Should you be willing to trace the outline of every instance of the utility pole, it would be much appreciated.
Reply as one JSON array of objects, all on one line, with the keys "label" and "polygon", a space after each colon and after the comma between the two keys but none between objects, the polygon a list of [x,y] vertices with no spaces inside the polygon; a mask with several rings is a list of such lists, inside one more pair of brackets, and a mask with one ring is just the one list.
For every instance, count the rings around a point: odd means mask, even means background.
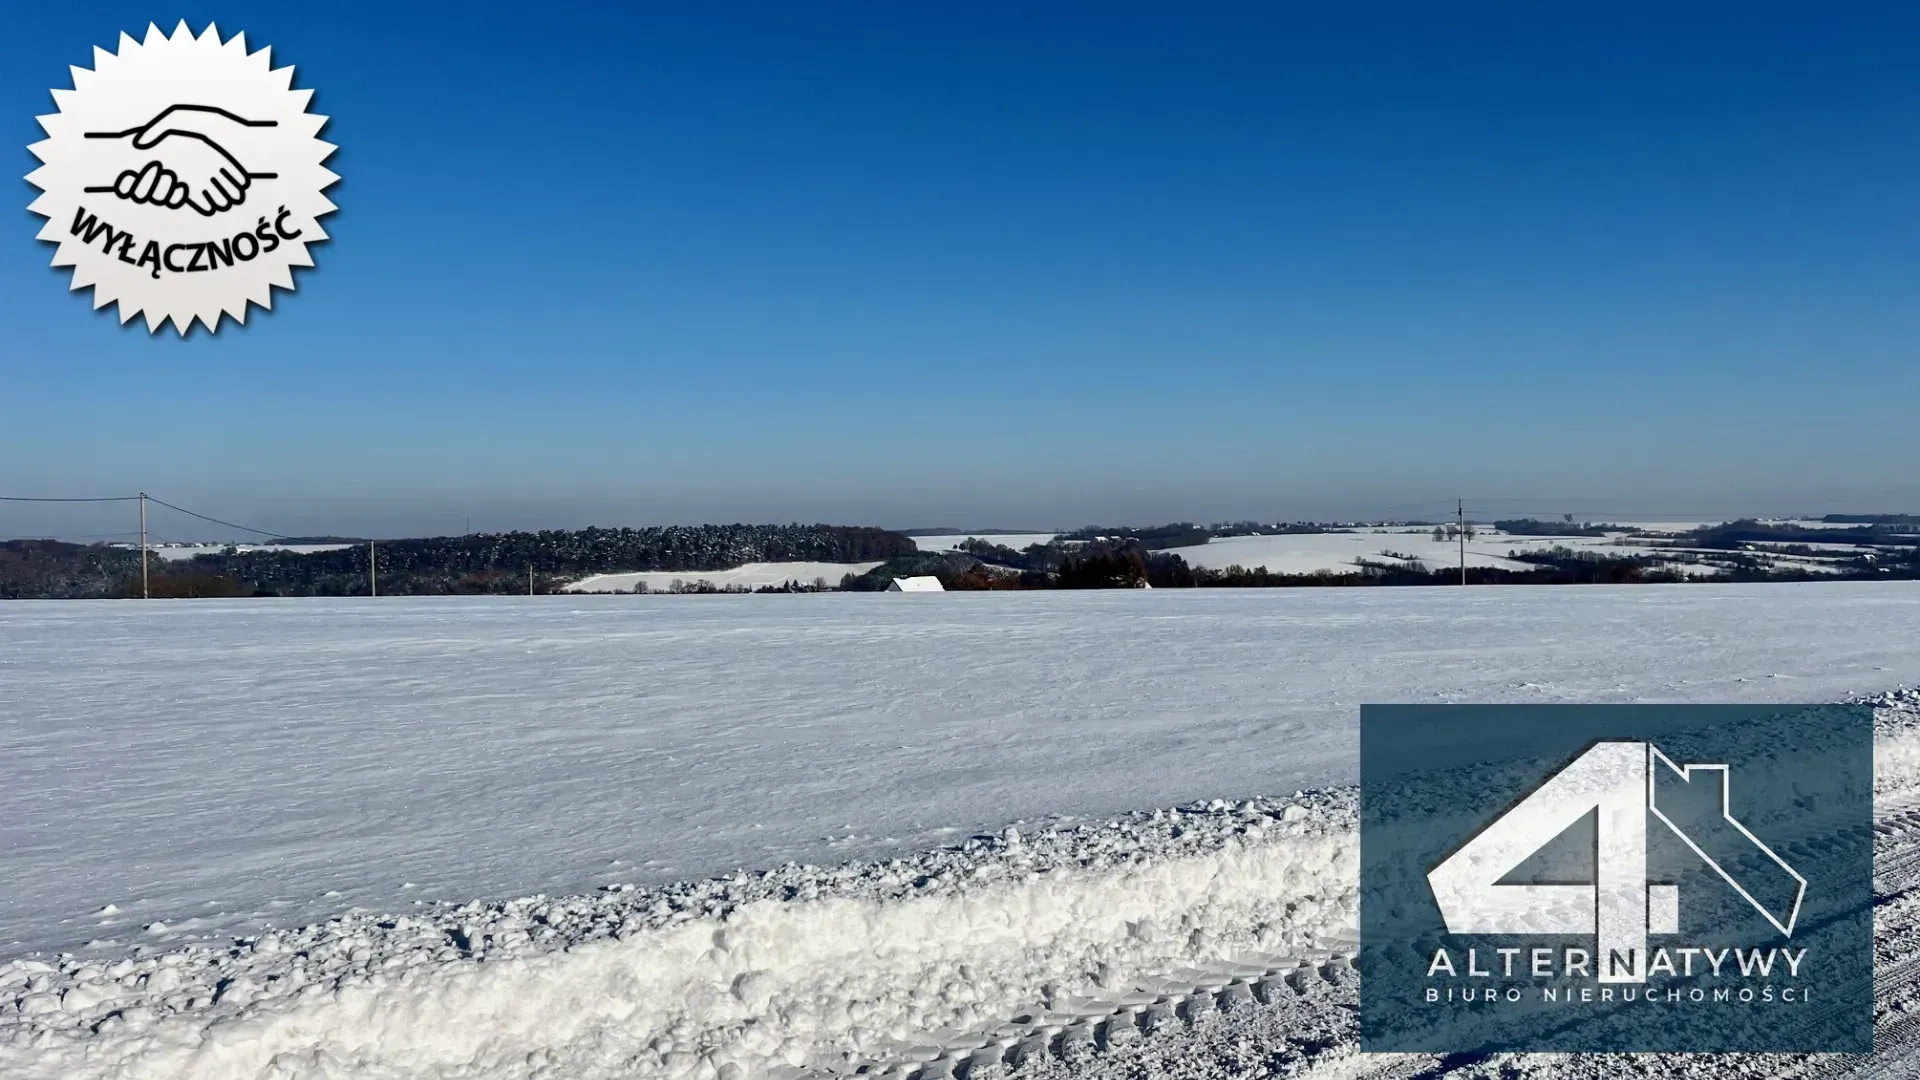
[{"label": "utility pole", "polygon": [[1458,500],[1457,505],[1457,526],[1459,538],[1460,582],[1463,587],[1467,584],[1467,580],[1465,556],[1465,533],[1463,500]]},{"label": "utility pole", "polygon": [[528,564],[528,594],[530,597],[535,595],[534,588],[534,571],[532,565]]},{"label": "utility pole", "polygon": [[375,541],[369,540],[369,569],[370,597],[377,597],[377,567]]},{"label": "utility pole", "polygon": [[142,599],[150,599],[148,576],[149,546],[147,530],[147,496],[144,491],[139,493],[140,537],[141,535],[141,565]]}]

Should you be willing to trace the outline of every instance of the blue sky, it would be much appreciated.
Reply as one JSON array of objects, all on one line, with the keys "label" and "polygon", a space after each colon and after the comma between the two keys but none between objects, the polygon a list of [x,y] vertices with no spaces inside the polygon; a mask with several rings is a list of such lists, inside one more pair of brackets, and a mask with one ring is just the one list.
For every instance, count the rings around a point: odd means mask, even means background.
[{"label": "blue sky", "polygon": [[[1169,5],[645,5],[197,4],[182,10],[96,1],[19,7],[0,41],[0,105],[22,177],[53,87],[123,30],[213,21],[294,64],[337,144],[333,241],[273,314],[184,341],[97,316],[48,263],[24,180],[0,260],[1,494],[113,494],[145,488],[184,505],[278,530],[397,534],[524,526],[790,519],[973,526],[1434,512],[1460,493],[1490,509],[1646,516],[1920,508],[1911,450],[1920,311],[1920,9],[1908,4],[1806,6],[1427,4],[1214,5],[1196,16]],[[0,507],[0,535],[84,530],[96,520],[64,509]]]}]

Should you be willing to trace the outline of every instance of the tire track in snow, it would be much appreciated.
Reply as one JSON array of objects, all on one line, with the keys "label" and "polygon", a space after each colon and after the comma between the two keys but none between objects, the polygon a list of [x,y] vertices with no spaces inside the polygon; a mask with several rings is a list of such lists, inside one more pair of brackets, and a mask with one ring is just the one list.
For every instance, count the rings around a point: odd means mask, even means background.
[{"label": "tire track in snow", "polygon": [[[1130,990],[1114,995],[1060,998],[1047,1006],[990,1027],[962,1033],[944,1033],[931,1045],[910,1048],[886,1060],[863,1062],[849,1070],[852,1074],[900,1080],[933,1080],[944,1077],[977,1077],[1004,1066],[1016,1070],[1052,1058],[1070,1062],[1094,1053],[1119,1050],[1178,1022],[1193,1023],[1211,1012],[1255,1005],[1274,1006],[1308,997],[1313,991],[1352,979],[1355,954],[1351,938],[1331,940],[1332,948],[1307,951],[1301,956],[1248,956],[1178,969],[1167,975],[1134,980]],[[788,1075],[806,1080],[824,1080],[849,1073],[794,1070]]]},{"label": "tire track in snow", "polygon": [[[1622,1076],[1830,1080],[1920,1076],[1920,772],[1914,769],[1914,751],[1920,747],[1920,694],[1903,690],[1870,701],[1880,707],[1875,832],[1875,1051],[1869,1055],[1495,1055],[1362,1054],[1358,1051],[1357,978],[1343,983],[1347,995],[1319,1001],[1319,1019],[1342,1033],[1334,1045],[1292,1032],[1264,1028],[1257,1015],[1264,1002],[1233,1002],[1238,1021],[1223,1024],[1207,1039],[1174,1040],[1159,1054],[1146,1047],[1118,1047],[1109,1061],[1033,1072],[1036,1080],[1103,1080],[1107,1077],[1297,1077],[1303,1080],[1512,1080],[1521,1076],[1555,1080],[1607,1080]],[[1217,1059],[1221,1045],[1253,1035],[1265,1038],[1270,1056],[1252,1066]],[[1788,851],[1818,840],[1796,836],[1781,845]]]}]

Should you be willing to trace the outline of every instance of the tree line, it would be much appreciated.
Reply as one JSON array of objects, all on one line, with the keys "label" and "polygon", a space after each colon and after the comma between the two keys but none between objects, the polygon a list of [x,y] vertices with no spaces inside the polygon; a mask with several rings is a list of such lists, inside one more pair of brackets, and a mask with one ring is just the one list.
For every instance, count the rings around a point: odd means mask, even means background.
[{"label": "tree line", "polygon": [[[1034,589],[1316,587],[1456,584],[1457,568],[1429,568],[1407,558],[1312,573],[1278,573],[1263,567],[1198,568],[1166,548],[1181,547],[1216,528],[1178,524],[1138,529],[1092,528],[1022,550],[972,537],[950,552],[921,552],[907,535],[871,527],[815,525],[742,525],[537,531],[381,541],[373,547],[380,593],[413,595],[519,593],[553,591],[592,574],[640,571],[718,572],[752,562],[881,563],[866,574],[847,574],[836,586],[845,591],[882,591],[895,577],[934,576],[951,591]],[[1647,541],[1648,545],[1711,549],[1722,568],[1710,581],[1758,581],[1920,578],[1920,536],[1904,534],[1888,521],[1825,529],[1743,520],[1696,529],[1668,542]],[[149,592],[155,597],[318,596],[367,595],[369,548],[364,544],[313,553],[237,549],[148,564]],[[0,542],[0,598],[85,598],[141,595],[139,551],[118,545],[17,540]],[[1701,560],[1680,552],[1654,557],[1558,547],[1508,553],[1527,569],[1472,567],[1466,573],[1470,584],[1618,583],[1693,580],[1674,564]],[[1788,553],[1811,542],[1860,544],[1860,553],[1829,572],[1770,565],[1760,544]],[[751,591],[820,591],[834,584],[810,581]],[[749,591],[701,585],[693,580],[682,592]]]},{"label": "tree line", "polygon": [[[720,571],[752,562],[869,562],[905,556],[918,550],[911,538],[868,526],[794,525],[722,525],[552,530],[389,540],[318,552],[232,549],[175,561],[149,559],[149,590],[158,596],[340,596],[368,594],[371,557],[380,593],[394,595],[525,593],[532,575],[534,591],[549,592],[570,581],[597,573],[643,571]],[[0,598],[86,598],[140,595],[140,553],[134,548],[44,540],[17,540],[0,543]]]}]

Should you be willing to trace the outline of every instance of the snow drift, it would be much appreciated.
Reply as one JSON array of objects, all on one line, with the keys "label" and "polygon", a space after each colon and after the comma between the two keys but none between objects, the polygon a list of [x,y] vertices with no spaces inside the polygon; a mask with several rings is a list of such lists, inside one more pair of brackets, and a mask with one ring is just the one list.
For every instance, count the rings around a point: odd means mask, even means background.
[{"label": "snow drift", "polygon": [[[113,961],[14,961],[0,971],[0,1075],[25,1078],[463,1077],[758,1077],[801,1068],[839,1072],[863,1063],[929,1060],[955,1046],[980,1046],[1014,1018],[1031,1027],[1036,1012],[1071,1019],[1077,995],[1112,996],[1145,977],[1223,960],[1256,967],[1284,955],[1304,955],[1355,923],[1357,849],[1351,788],[1282,798],[1199,804],[1022,836],[1016,829],[903,859],[820,868],[798,865],[657,889],[615,888],[593,895],[421,907],[405,915],[352,914],[311,928]],[[1911,798],[1920,779],[1920,692],[1900,690],[1880,697],[1876,789],[1885,799]]]},{"label": "snow drift", "polygon": [[18,1078],[149,1077],[562,1077],[764,1076],[777,1067],[837,1068],[913,1053],[943,1030],[967,1030],[1207,959],[1308,952],[1329,927],[1352,925],[1357,854],[1348,794],[1186,807],[1023,837],[1015,830],[911,858],[825,869],[797,866],[656,890],[612,889],[597,895],[434,906],[401,916],[350,915],[315,927],[111,962],[15,962],[0,971],[0,1074]]}]

